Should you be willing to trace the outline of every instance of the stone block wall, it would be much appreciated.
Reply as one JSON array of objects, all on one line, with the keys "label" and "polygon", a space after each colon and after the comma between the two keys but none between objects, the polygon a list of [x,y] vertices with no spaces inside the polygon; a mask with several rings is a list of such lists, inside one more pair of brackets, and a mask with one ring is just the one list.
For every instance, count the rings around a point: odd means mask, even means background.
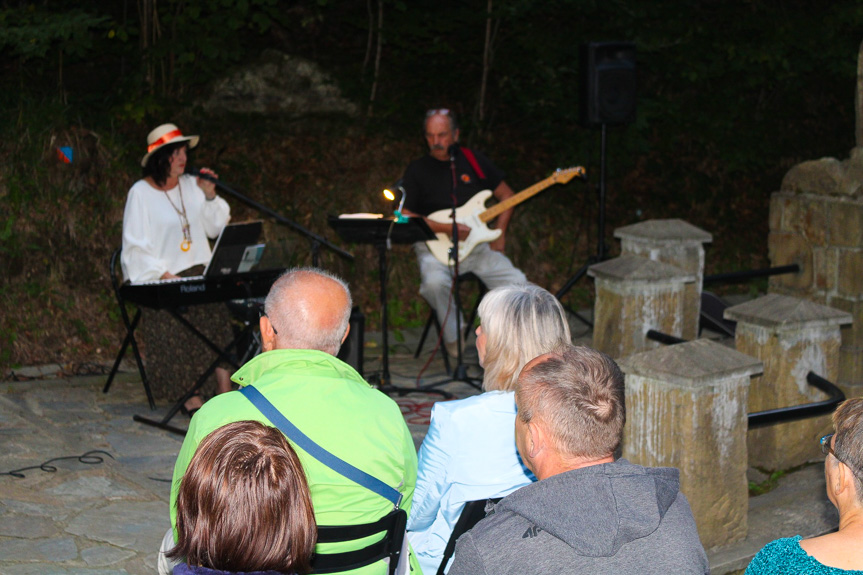
[{"label": "stone block wall", "polygon": [[791,169],[784,179],[781,190],[771,196],[768,247],[771,266],[781,266],[796,263],[801,266],[801,273],[772,276],[769,282],[769,292],[804,298],[851,314],[853,323],[842,327],[838,384],[849,397],[863,395],[863,198],[860,169],[863,164],[863,149],[855,148],[850,159],[844,162],[829,158],[803,163]]}]

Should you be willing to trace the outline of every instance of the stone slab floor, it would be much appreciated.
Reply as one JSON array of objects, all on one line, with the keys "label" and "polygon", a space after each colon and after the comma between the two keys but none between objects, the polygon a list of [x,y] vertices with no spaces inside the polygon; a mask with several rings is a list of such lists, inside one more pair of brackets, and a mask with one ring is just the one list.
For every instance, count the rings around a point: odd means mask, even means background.
[{"label": "stone slab floor", "polygon": [[[156,551],[168,525],[169,480],[182,437],[132,420],[134,413],[159,420],[167,410],[164,406],[150,413],[138,374],[128,369],[116,379],[109,393],[102,394],[105,375],[63,376],[58,365],[18,370],[15,381],[0,383],[0,486],[0,575],[155,574]],[[822,469],[816,464],[783,478],[777,490],[750,500],[749,535],[745,541],[709,552],[713,574],[739,572],[762,545],[773,539],[798,533],[809,536],[836,528],[836,513],[825,497]],[[441,397],[427,393],[393,396],[399,403],[418,446],[425,434],[431,405]],[[414,361],[410,345],[395,343],[389,361],[393,384],[413,388],[426,356]],[[462,398],[478,391],[463,382],[449,382],[438,387]],[[422,383],[445,380],[441,360],[435,359],[423,376]],[[375,355],[375,341],[367,341],[365,372],[380,368],[380,357]],[[179,413],[170,423],[184,428],[189,420]],[[52,458],[69,457],[55,462],[43,471],[38,466]],[[21,472],[24,478],[7,475],[10,470],[37,466]],[[77,459],[90,451],[91,458]]]}]

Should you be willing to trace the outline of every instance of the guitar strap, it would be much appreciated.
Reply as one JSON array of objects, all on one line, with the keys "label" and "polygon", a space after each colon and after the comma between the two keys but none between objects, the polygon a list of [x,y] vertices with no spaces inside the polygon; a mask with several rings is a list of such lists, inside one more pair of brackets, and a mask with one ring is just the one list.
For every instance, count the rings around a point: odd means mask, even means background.
[{"label": "guitar strap", "polygon": [[469,148],[461,147],[460,149],[467,159],[471,165],[479,179],[483,180],[487,179],[484,173],[480,167],[473,152]]}]

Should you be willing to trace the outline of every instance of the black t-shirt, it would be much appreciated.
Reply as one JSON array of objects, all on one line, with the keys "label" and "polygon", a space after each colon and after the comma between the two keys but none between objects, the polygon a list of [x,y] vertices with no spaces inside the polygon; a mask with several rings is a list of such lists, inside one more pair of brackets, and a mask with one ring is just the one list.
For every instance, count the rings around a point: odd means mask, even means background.
[{"label": "black t-shirt", "polygon": [[[402,183],[406,193],[405,208],[415,213],[426,216],[436,211],[452,208],[453,175],[450,161],[441,161],[427,155],[411,163],[406,169]],[[460,149],[455,155],[456,205],[461,206],[480,191],[487,190],[494,191],[504,178],[504,173],[482,154],[474,151],[474,155],[485,177],[481,179]]]}]

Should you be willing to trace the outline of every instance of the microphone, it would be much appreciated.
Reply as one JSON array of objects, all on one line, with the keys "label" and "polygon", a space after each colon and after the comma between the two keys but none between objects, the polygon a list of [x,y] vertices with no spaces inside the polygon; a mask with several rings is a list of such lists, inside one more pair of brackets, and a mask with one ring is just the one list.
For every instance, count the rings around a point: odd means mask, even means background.
[{"label": "microphone", "polygon": [[458,143],[454,143],[448,147],[447,151],[450,157],[450,161],[454,161],[456,153],[460,147]]},{"label": "microphone", "polygon": [[216,183],[219,182],[218,178],[211,174],[202,172],[199,168],[186,166],[185,173],[191,175]]}]

